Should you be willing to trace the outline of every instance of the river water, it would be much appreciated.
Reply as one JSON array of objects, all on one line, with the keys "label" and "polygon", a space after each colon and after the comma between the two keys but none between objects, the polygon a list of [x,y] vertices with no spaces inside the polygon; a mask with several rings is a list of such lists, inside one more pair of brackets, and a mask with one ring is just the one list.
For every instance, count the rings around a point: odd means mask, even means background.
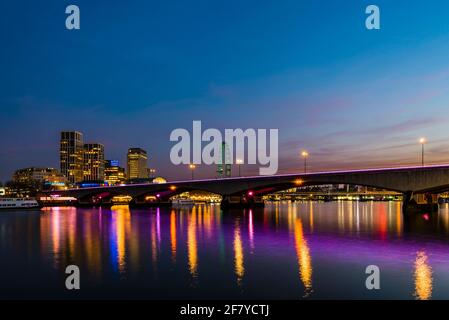
[{"label": "river water", "polygon": [[[126,206],[117,206],[110,209],[45,208],[40,211],[0,212],[0,298],[79,299],[93,298],[152,299],[449,299],[449,207],[443,204],[438,212],[403,219],[400,202],[346,202],[266,203],[265,208],[223,210],[217,205],[198,205],[191,209],[176,210],[168,208],[130,209]],[[67,290],[65,286],[67,265],[77,265],[80,271],[80,290]],[[379,267],[380,290],[368,290],[364,284],[368,276],[365,271],[370,264]]]}]

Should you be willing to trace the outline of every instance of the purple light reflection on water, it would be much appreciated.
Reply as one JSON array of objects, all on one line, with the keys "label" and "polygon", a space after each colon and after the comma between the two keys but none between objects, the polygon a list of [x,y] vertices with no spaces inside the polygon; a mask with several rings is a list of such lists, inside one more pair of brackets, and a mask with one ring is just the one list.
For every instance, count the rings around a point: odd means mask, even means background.
[{"label": "purple light reflection on water", "polygon": [[[130,210],[125,206],[97,209],[51,208],[41,212],[7,213],[0,216],[0,257],[9,263],[0,265],[1,297],[28,296],[51,297],[64,297],[68,294],[60,287],[66,264],[78,264],[83,274],[83,290],[79,298],[285,298],[289,299],[354,298],[376,299],[381,298],[410,299],[449,298],[449,211],[447,206],[426,220],[419,216],[409,220],[403,220],[399,203],[332,202],[328,203],[285,203],[269,204],[263,209],[221,211],[219,206],[200,205],[190,209],[175,210],[164,208]],[[381,271],[381,290],[377,292],[367,291],[364,286],[366,265],[377,264]],[[31,285],[29,291],[17,290],[18,276]],[[28,270],[34,270],[40,277],[32,276]]]}]

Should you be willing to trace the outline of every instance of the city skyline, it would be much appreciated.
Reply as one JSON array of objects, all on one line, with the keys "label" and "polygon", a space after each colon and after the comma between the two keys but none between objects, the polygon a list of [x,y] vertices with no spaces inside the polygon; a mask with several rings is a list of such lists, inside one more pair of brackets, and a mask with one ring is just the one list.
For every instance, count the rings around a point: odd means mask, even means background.
[{"label": "city skyline", "polygon": [[[193,120],[202,120],[206,127],[225,128],[279,128],[279,173],[303,171],[300,150],[309,150],[308,169],[312,171],[331,169],[364,168],[420,164],[419,137],[427,136],[426,163],[444,163],[449,161],[449,135],[446,129],[449,122],[446,112],[449,99],[449,28],[445,22],[449,4],[443,1],[436,1],[431,4],[377,1],[382,10],[382,29],[373,33],[364,28],[366,2],[350,1],[343,3],[287,1],[282,4],[267,4],[263,9],[254,2],[227,6],[199,1],[194,8],[182,2],[157,6],[144,2],[129,4],[126,9],[115,3],[105,7],[85,1],[78,1],[82,14],[82,28],[74,33],[64,29],[64,14],[59,18],[57,12],[64,12],[65,4],[50,4],[44,12],[36,3],[28,4],[27,15],[23,13],[23,4],[1,3],[0,9],[7,14],[2,22],[0,38],[9,44],[2,51],[0,84],[4,89],[0,95],[1,134],[4,138],[0,155],[0,182],[8,181],[15,169],[33,166],[58,167],[57,141],[59,131],[76,129],[104,144],[107,149],[107,157],[125,163],[127,149],[136,145],[152,152],[152,167],[158,167],[158,174],[172,180],[190,178],[188,167],[171,165],[169,159],[169,133],[175,128],[188,128]],[[199,165],[194,174],[198,178],[215,176],[216,166]],[[241,174],[257,174],[257,167],[244,165]],[[201,23],[208,16],[207,29]],[[7,63],[14,56],[16,64]],[[398,20],[398,14],[408,18]]]}]

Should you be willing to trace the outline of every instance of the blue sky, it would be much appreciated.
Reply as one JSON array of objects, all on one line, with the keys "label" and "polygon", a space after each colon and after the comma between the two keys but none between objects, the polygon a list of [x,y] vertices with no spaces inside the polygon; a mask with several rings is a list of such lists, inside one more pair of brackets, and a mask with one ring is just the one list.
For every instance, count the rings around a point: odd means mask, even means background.
[{"label": "blue sky", "polygon": [[[303,167],[298,155],[301,149],[309,150],[311,170],[389,166],[420,163],[419,136],[426,136],[429,141],[426,150],[428,162],[445,163],[449,154],[449,19],[449,1],[350,1],[346,0],[308,1],[129,1],[19,1],[0,2],[0,132],[2,139],[0,151],[0,181],[8,181],[14,169],[29,166],[58,166],[58,139],[60,130],[78,130],[83,132],[86,142],[101,142],[105,144],[107,158],[118,159],[124,164],[127,147],[138,146],[148,149],[151,167],[156,167],[161,175],[174,179],[190,177],[187,169],[176,170],[169,162],[170,132],[177,127],[191,128],[192,120],[202,120],[204,127],[225,128],[280,128],[280,172],[295,172]],[[367,4],[377,4],[381,11],[381,30],[369,31],[364,27]],[[81,11],[81,30],[65,30],[65,6],[77,4]],[[213,169],[201,165],[197,170],[197,177],[213,177]],[[257,167],[246,166],[245,173],[257,173]]]}]

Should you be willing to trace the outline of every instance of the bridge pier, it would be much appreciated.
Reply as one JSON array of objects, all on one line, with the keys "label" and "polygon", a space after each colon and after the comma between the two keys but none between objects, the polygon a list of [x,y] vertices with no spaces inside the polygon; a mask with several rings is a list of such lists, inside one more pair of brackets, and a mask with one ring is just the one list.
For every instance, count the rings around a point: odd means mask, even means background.
[{"label": "bridge pier", "polygon": [[432,213],[438,211],[438,195],[434,194],[424,193],[417,194],[411,191],[407,191],[403,196],[402,211],[404,215],[411,214],[415,214]]},{"label": "bridge pier", "polygon": [[407,208],[409,207],[410,201],[411,201],[413,196],[413,192],[412,191],[408,191],[403,194],[402,207],[402,211],[403,215],[406,215],[407,213]]},{"label": "bridge pier", "polygon": [[250,197],[240,196],[223,196],[221,203],[221,207],[224,208],[245,208],[264,207],[264,202],[261,196],[254,196]]},{"label": "bridge pier", "polygon": [[138,202],[132,201],[128,204],[130,208],[143,208],[162,207],[169,207],[172,205],[170,201],[152,202]]},{"label": "bridge pier", "polygon": [[160,207],[164,207],[171,206],[171,202],[169,199],[163,198],[158,198],[152,201],[147,201],[145,197],[146,196],[140,196],[132,199],[129,203],[129,207],[132,208],[143,208]]},{"label": "bridge pier", "polygon": [[84,208],[97,208],[95,207],[109,208],[113,206],[113,205],[112,201],[101,201],[97,202],[91,201],[82,200],[78,200],[75,204],[75,207]]}]

